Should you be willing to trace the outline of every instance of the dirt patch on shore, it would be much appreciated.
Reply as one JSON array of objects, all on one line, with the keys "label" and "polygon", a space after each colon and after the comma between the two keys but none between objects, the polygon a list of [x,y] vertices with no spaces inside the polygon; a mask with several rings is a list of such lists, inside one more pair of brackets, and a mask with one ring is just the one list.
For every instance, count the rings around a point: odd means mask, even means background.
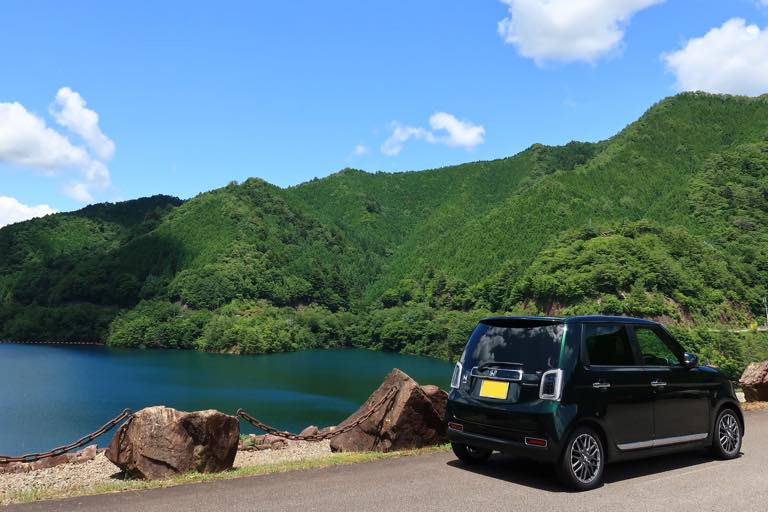
[{"label": "dirt patch on shore", "polygon": [[764,401],[760,401],[756,402],[744,402],[740,404],[742,411],[768,410],[768,402]]}]

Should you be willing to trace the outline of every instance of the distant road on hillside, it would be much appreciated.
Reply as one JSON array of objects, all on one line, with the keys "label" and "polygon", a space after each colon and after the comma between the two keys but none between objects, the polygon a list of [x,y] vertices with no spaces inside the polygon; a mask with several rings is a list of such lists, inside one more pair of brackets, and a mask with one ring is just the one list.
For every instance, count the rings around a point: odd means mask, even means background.
[{"label": "distant road on hillside", "polygon": [[742,458],[731,461],[715,461],[700,452],[608,466],[606,474],[606,485],[594,491],[578,494],[566,492],[557,485],[549,468],[520,460],[497,455],[483,468],[470,470],[458,464],[452,453],[441,453],[361,464],[180,486],[171,488],[121,493],[10,507],[8,511],[135,511],[148,512],[176,510],[269,511],[447,511],[451,510],[484,511],[617,511],[626,512],[656,510],[683,511],[733,510],[752,511],[764,510],[768,499],[768,479],[765,473],[768,456],[768,412],[748,412]]}]

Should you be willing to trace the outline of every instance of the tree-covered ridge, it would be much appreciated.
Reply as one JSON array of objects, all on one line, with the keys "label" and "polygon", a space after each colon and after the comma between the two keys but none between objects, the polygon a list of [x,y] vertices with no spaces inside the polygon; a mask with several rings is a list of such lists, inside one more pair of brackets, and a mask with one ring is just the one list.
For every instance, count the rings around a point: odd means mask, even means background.
[{"label": "tree-covered ridge", "polygon": [[[597,143],[572,142],[560,147],[534,145],[512,157],[418,172],[372,173],[349,169],[284,190],[254,178],[183,201],[165,196],[101,205],[8,226],[0,231],[0,337],[16,339],[105,340],[114,345],[179,347],[232,352],[265,352],[327,346],[359,346],[454,358],[478,317],[493,313],[559,314],[610,313],[659,318],[685,329],[745,327],[760,315],[762,298],[768,291],[768,97],[750,98],[687,93],[663,101],[611,139]],[[728,335],[729,342],[712,348],[707,330],[680,331],[712,360],[737,368],[749,350],[760,352],[767,342]]]}]

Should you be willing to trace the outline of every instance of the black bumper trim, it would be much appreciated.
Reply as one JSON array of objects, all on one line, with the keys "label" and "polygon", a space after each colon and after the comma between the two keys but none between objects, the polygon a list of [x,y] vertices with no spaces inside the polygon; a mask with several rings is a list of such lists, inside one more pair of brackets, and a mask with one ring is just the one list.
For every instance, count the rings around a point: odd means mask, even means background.
[{"label": "black bumper trim", "polygon": [[447,434],[450,442],[469,445],[475,447],[484,448],[499,451],[506,454],[525,457],[537,460],[549,462],[554,461],[557,457],[557,451],[549,447],[532,446],[512,441],[464,431],[460,431],[448,429]]}]

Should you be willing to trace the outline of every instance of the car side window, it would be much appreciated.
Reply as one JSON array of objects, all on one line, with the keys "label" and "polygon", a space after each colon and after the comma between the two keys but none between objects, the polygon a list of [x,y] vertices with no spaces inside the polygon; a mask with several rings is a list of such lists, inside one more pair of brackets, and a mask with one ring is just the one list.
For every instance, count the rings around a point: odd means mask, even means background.
[{"label": "car side window", "polygon": [[626,328],[622,325],[584,325],[584,337],[589,363],[591,365],[622,366],[632,366],[636,364]]},{"label": "car side window", "polygon": [[644,327],[635,327],[635,333],[642,357],[643,365],[658,366],[674,366],[681,363],[677,355],[669,348],[665,342],[654,330]]}]

